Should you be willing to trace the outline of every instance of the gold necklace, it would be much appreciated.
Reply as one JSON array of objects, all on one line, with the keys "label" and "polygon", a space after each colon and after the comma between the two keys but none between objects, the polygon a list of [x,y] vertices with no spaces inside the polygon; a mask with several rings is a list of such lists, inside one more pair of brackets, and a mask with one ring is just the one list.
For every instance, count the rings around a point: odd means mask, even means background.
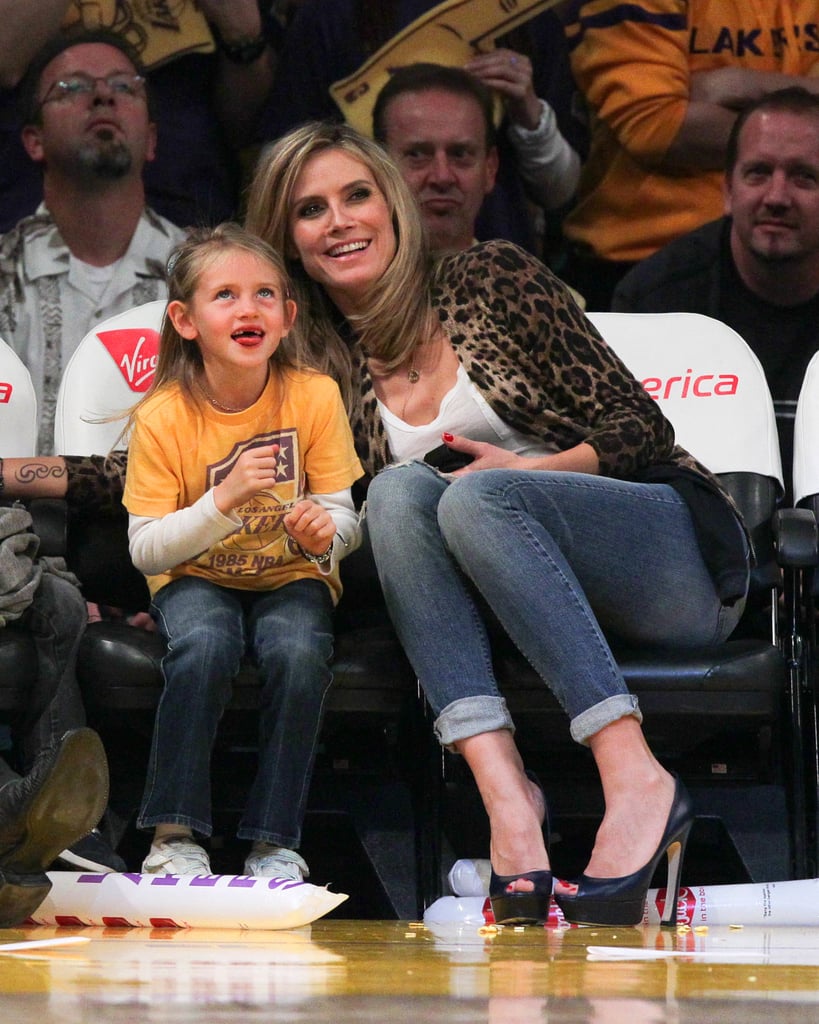
[{"label": "gold necklace", "polygon": [[231,414],[239,413],[250,407],[254,402],[244,406],[236,408],[225,405],[217,400],[207,389],[204,385],[201,380],[197,380],[197,384],[202,393],[205,398],[213,407],[219,411]]}]

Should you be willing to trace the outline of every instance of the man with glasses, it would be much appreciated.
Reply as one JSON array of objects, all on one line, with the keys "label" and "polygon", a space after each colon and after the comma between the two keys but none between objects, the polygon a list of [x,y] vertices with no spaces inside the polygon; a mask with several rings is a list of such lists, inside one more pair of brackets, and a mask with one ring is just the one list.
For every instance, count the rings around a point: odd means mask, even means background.
[{"label": "man with glasses", "polygon": [[39,178],[20,144],[14,119],[15,96],[32,58],[55,33],[70,27],[107,28],[131,43],[145,68],[155,104],[159,154],[145,171],[146,197],[153,208],[179,226],[212,225],[239,216],[243,181],[253,154],[257,118],[267,101],[287,3],[268,0],[49,0],[0,0],[0,150],[5,158],[0,163],[0,232],[9,231],[20,218],[34,211],[41,197]]},{"label": "man with glasses", "polygon": [[0,238],[0,336],[14,348],[31,372],[40,411],[39,453],[51,453],[55,406],[62,370],[80,341],[97,322],[133,306],[165,296],[163,268],[170,249],[184,236],[182,230],[146,207],[142,170],[155,154],[156,132],[140,64],[121,37],[106,31],[64,33],[49,43],[32,63],[23,90],[23,143],[30,158],[42,169],[44,200],[37,210]]}]

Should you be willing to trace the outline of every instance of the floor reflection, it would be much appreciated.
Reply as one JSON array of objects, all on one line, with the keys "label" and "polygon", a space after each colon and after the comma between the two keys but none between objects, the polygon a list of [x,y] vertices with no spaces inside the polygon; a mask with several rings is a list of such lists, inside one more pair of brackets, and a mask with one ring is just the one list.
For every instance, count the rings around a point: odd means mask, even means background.
[{"label": "floor reflection", "polygon": [[762,1020],[813,1021],[819,1012],[819,928],[715,927],[666,931],[654,926],[621,929],[585,928],[503,928],[394,922],[327,920],[294,931],[256,931],[99,928],[35,928],[0,931],[0,946],[5,942],[77,935],[88,940],[80,945],[0,954],[0,983],[4,1021],[23,1024],[141,1022],[245,1022],[254,1020],[346,1024],[433,1020],[448,1024],[571,1024],[659,1024],[706,1020],[720,1024],[762,1024]]}]

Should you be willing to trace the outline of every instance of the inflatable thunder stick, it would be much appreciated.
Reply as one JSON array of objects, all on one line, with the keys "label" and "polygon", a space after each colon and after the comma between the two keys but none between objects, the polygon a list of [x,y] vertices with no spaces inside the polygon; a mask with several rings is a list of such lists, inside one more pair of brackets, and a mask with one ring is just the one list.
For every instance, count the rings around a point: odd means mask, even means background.
[{"label": "inflatable thunder stick", "polygon": [[[677,924],[694,926],[713,925],[816,926],[819,922],[819,878],[760,883],[684,887],[679,890]],[[488,892],[489,862],[480,860],[461,860],[456,862],[449,874],[450,885],[456,895],[439,899],[427,909],[423,920],[436,923],[455,922],[480,925],[494,922]],[[643,923],[659,924],[666,897],[666,889],[651,889],[648,893]],[[555,925],[566,923],[559,909],[553,902],[548,924]]]},{"label": "inflatable thunder stick", "polygon": [[48,876],[53,885],[50,893],[29,920],[37,924],[71,926],[84,925],[114,927],[278,929],[299,928],[323,916],[349,898],[346,894],[330,892],[327,888],[288,879],[221,875],[193,876],[161,876],[130,873],[95,874],[51,871]]}]

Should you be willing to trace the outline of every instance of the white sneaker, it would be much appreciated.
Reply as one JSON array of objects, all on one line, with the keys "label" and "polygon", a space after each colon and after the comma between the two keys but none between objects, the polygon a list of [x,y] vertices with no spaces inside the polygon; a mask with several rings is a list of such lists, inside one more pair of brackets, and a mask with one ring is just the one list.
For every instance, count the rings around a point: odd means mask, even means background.
[{"label": "white sneaker", "polygon": [[174,836],[152,844],[148,855],[142,863],[142,872],[147,874],[162,875],[195,876],[212,874],[208,853],[189,836]]},{"label": "white sneaker", "polygon": [[265,844],[261,844],[248,855],[243,869],[246,875],[255,877],[280,878],[302,881],[310,875],[308,866],[301,856],[295,851],[286,848]]}]

